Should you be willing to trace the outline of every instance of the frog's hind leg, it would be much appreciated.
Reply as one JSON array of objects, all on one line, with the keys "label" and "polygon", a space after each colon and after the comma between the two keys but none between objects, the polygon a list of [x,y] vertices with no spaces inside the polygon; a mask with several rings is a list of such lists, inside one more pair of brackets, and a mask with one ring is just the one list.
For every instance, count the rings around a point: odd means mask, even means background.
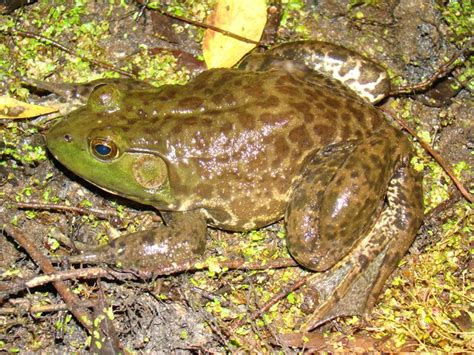
[{"label": "frog's hind leg", "polygon": [[420,179],[410,166],[408,161],[404,161],[391,181],[387,194],[387,204],[380,217],[378,222],[360,244],[358,248],[332,270],[316,275],[310,282],[310,287],[318,291],[321,297],[321,301],[319,306],[302,327],[307,331],[311,330],[329,320],[339,316],[366,313],[373,307],[384,284],[412,243],[422,219],[422,191]]},{"label": "frog's hind leg", "polygon": [[375,251],[378,249],[377,243],[386,243],[387,245],[383,254],[382,268],[376,270],[375,281],[367,298],[366,305],[366,310],[370,310],[375,304],[379,293],[384,285],[386,280],[394,270],[411,245],[422,222],[423,216],[423,206],[422,185],[421,176],[412,169],[408,157],[405,157],[405,161],[401,162],[401,165],[390,183],[387,193],[387,207],[380,220],[379,225],[375,225],[371,232],[367,238],[369,242],[368,249]]},{"label": "frog's hind leg", "polygon": [[[376,219],[373,226],[363,233],[356,244],[350,251],[337,262],[338,258],[323,268],[309,268],[325,272],[315,274],[308,286],[314,289],[320,296],[320,304],[304,326],[305,330],[310,330],[331,319],[344,315],[362,314],[373,307],[377,296],[385,282],[409,247],[413,240],[422,218],[422,201],[420,180],[409,164],[409,146],[402,136],[393,153],[395,161],[389,177],[388,189],[382,193],[387,197],[385,203],[376,208]],[[344,239],[339,247],[338,240],[333,240],[336,249],[317,250],[318,246],[314,249],[314,239],[319,237],[320,229],[319,216],[323,211],[319,210],[327,193],[331,194],[331,184],[337,177],[338,171],[350,162],[351,156],[357,155],[357,146],[344,155],[344,149],[330,154],[317,156],[309,166],[302,180],[295,189],[286,215],[287,221],[288,245],[291,255],[298,254],[308,257],[313,252],[331,255],[344,248]],[[303,260],[302,265],[306,264],[309,260]],[[353,222],[357,224],[356,217]],[[307,197],[311,192],[311,198]]]},{"label": "frog's hind leg", "polygon": [[374,103],[384,98],[390,92],[390,80],[385,69],[368,58],[352,50],[330,43],[315,41],[297,41],[278,45],[262,54],[252,53],[239,64],[240,69],[259,71],[266,70],[271,67],[281,66],[288,70],[298,64],[338,81],[369,102]]},{"label": "frog's hind leg", "polygon": [[324,271],[331,268],[348,254],[369,231],[376,222],[382,209],[388,186],[396,167],[398,159],[398,141],[391,136],[392,132],[383,129],[364,140],[348,142],[332,145],[320,152],[307,164],[301,180],[295,186],[286,211],[286,223],[288,234],[288,247],[293,257],[301,264],[315,271]]}]

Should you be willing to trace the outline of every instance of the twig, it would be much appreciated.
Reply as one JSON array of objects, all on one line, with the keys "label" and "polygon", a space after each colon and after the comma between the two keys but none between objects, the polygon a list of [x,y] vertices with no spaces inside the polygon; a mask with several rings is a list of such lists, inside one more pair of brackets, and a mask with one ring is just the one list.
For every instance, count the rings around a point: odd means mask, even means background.
[{"label": "twig", "polygon": [[[40,286],[46,284],[72,279],[88,279],[103,278],[117,280],[130,280],[145,279],[184,272],[198,271],[207,269],[210,266],[204,263],[197,268],[194,262],[186,262],[181,264],[154,270],[139,271],[125,270],[114,270],[110,268],[96,267],[64,271],[55,271],[48,274],[34,277],[26,281],[7,283],[3,283],[0,288],[3,295],[0,299],[10,296],[17,293],[26,288],[31,288]],[[271,260],[264,265],[260,262],[248,263],[242,260],[237,260],[220,263],[221,268],[227,268],[230,270],[260,270],[273,269],[298,266],[293,259],[281,259]]]},{"label": "twig", "polygon": [[117,335],[117,332],[106,310],[110,304],[106,301],[101,281],[100,278],[97,282],[98,290],[98,302],[93,306],[94,325],[97,330],[92,336],[93,341],[91,343],[89,350],[91,353],[104,354],[119,354],[123,352],[124,348]]},{"label": "twig", "polygon": [[128,77],[134,77],[134,75],[128,72],[121,69],[115,67],[110,64],[88,57],[80,54],[76,51],[50,38],[32,32],[15,29],[10,29],[4,30],[0,29],[0,33],[6,34],[12,36],[16,36],[14,35],[35,39],[44,43],[49,44],[71,55],[75,56],[91,63],[98,66],[118,73]]},{"label": "twig", "polygon": [[34,277],[29,280],[25,281],[5,283],[1,284],[0,288],[0,292],[2,292],[0,299],[2,302],[6,297],[4,296],[15,294],[27,288],[32,288],[51,283],[63,281],[71,279],[85,278],[89,279],[96,278],[107,275],[107,270],[100,268],[89,268],[85,269],[62,271],[55,271],[49,274]]},{"label": "twig", "polygon": [[415,138],[417,139],[419,143],[437,162],[441,166],[451,179],[465,199],[471,203],[474,201],[473,197],[456,177],[448,163],[428,144],[419,138],[415,130],[411,127],[404,121],[398,118],[391,110],[387,109],[383,109],[381,110],[397,122]]},{"label": "twig", "polygon": [[[221,268],[226,268],[230,270],[261,270],[274,269],[299,266],[293,259],[285,258],[278,258],[280,259],[270,260],[263,264],[260,262],[253,262],[249,263],[242,260],[223,261],[218,263]],[[197,264],[193,261],[189,261],[158,269],[143,269],[140,275],[148,275],[147,277],[167,275],[185,272],[204,270],[209,268],[209,264],[205,262]]]},{"label": "twig", "polygon": [[419,83],[411,85],[401,86],[397,88],[390,92],[387,96],[392,96],[400,94],[405,94],[414,93],[419,91],[423,91],[427,89],[438,79],[444,76],[449,73],[452,69],[451,67],[456,60],[467,51],[468,51],[470,46],[472,46],[474,42],[474,38],[472,38],[459,50],[445,63],[438,68],[433,75],[432,75],[427,79]]},{"label": "twig", "polygon": [[201,28],[208,29],[221,33],[225,35],[244,42],[253,44],[260,45],[260,41],[255,41],[220,28],[215,26],[186,18],[178,15],[174,15],[167,12],[163,10],[155,8],[149,8],[150,10],[154,10],[165,16],[187,23]]},{"label": "twig", "polygon": [[[15,307],[4,307],[0,308],[0,315],[20,315],[25,313],[25,311],[32,315],[39,313],[45,313],[62,311],[64,310],[68,310],[68,305],[64,303],[54,304],[45,304],[47,305],[37,304],[32,305],[28,300],[21,300],[19,303],[18,300],[10,300],[10,303],[14,303]],[[97,301],[81,301],[81,307],[88,308],[93,307]]]},{"label": "twig", "polygon": [[252,313],[252,314],[245,318],[235,322],[230,326],[229,331],[232,334],[241,326],[246,323],[251,321],[261,316],[264,312],[268,311],[271,307],[283,299],[290,293],[295,291],[307,283],[310,278],[314,276],[314,274],[310,274],[302,278],[288,287],[283,289],[284,290],[275,295],[261,307],[257,310]]},{"label": "twig", "polygon": [[[2,220],[0,220],[0,225],[4,232],[13,238],[28,254],[41,269],[43,272],[48,274],[57,272],[51,263],[36,247],[29,237],[19,229],[6,223]],[[56,281],[51,282],[67,305],[69,310],[90,334],[92,331],[92,321],[89,312],[82,305],[82,303],[63,281]]]},{"label": "twig", "polygon": [[[76,213],[83,215],[93,215],[98,218],[103,219],[108,219],[111,217],[118,217],[118,213],[115,209],[110,209],[86,208],[74,206],[70,206],[58,204],[45,203],[33,201],[26,202],[17,202],[16,207],[20,209],[52,210],[61,211],[71,212]],[[126,212],[132,215],[132,216],[136,216],[142,213],[152,213],[151,219],[155,222],[162,222],[162,219],[160,215],[152,211],[148,212],[143,212],[130,210]]]},{"label": "twig", "polygon": [[461,195],[458,191],[454,190],[454,193],[450,195],[448,199],[442,202],[427,212],[424,217],[424,223],[425,225],[433,220],[436,220],[442,212],[449,209],[457,202],[461,199]]},{"label": "twig", "polygon": [[33,202],[20,202],[16,203],[16,207],[22,209],[27,209],[50,210],[54,210],[72,212],[84,215],[93,215],[97,217],[102,219],[106,219],[112,216],[117,216],[117,212],[115,210],[107,209],[87,208],[78,207],[74,206],[70,206],[55,204],[42,203],[31,201]]}]

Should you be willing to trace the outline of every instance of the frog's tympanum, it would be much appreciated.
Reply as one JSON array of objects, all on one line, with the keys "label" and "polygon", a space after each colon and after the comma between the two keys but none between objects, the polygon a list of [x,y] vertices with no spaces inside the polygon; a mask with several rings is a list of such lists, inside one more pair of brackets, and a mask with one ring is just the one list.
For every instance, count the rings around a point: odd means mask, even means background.
[{"label": "frog's tympanum", "polygon": [[283,44],[263,54],[251,54],[235,69],[215,69],[204,72],[185,85],[167,85],[157,88],[125,79],[95,82],[86,105],[71,113],[47,134],[47,144],[50,151],[62,164],[81,177],[107,191],[156,208],[161,212],[166,224],[154,230],[137,232],[114,240],[107,246],[82,255],[83,261],[119,263],[126,267],[168,266],[174,262],[196,259],[205,249],[207,226],[230,231],[246,231],[266,226],[284,218],[289,252],[298,263],[308,269],[322,273],[318,290],[321,303],[314,317],[313,326],[340,315],[361,313],[372,306],[385,281],[412,243],[422,218],[422,197],[420,179],[410,165],[411,145],[402,133],[387,123],[383,114],[371,104],[382,99],[390,87],[385,70],[369,60],[347,49],[326,43],[312,41]]}]

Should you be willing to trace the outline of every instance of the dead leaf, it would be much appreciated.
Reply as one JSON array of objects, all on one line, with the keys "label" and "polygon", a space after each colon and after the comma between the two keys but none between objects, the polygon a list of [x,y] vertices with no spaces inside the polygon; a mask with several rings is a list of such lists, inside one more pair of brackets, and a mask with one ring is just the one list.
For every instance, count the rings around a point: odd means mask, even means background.
[{"label": "dead leaf", "polygon": [[[218,0],[213,11],[207,20],[207,23],[224,30],[255,41],[259,41],[264,29],[267,18],[267,8],[265,0]],[[225,67],[231,67],[235,64],[247,53],[256,46],[250,43],[244,42],[215,31],[207,29],[203,41],[203,56],[208,68]]]},{"label": "dead leaf", "polygon": [[31,118],[47,114],[58,111],[57,108],[41,106],[30,104],[8,97],[0,96],[0,119],[18,119]]}]

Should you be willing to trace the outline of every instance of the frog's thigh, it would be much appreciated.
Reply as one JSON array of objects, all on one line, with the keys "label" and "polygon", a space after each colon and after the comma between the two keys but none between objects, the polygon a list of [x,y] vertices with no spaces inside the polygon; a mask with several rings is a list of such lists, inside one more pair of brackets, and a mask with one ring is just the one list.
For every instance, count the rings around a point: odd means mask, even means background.
[{"label": "frog's thigh", "polygon": [[381,210],[388,185],[397,161],[397,141],[391,137],[384,130],[363,141],[351,143],[354,147],[346,147],[336,152],[322,153],[309,165],[301,182],[295,188],[288,207],[287,216],[288,247],[290,252],[299,263],[315,271],[323,271],[329,269],[351,251],[374,224]]},{"label": "frog's thigh", "polygon": [[310,287],[315,289],[320,295],[320,305],[304,326],[305,330],[310,330],[327,321],[336,317],[344,315],[362,314],[372,308],[383,285],[411,244],[421,223],[423,213],[421,180],[409,165],[408,158],[404,158],[400,163],[387,191],[387,205],[376,224],[356,249],[344,261],[334,268],[316,276],[312,282]]},{"label": "frog's thigh", "polygon": [[206,241],[206,222],[202,212],[197,211],[177,212],[166,214],[167,225],[150,230],[133,233],[117,238],[109,244],[96,250],[85,253],[76,257],[71,257],[71,262],[120,264],[124,267],[147,268],[159,268],[168,267],[175,263],[193,260],[204,252]]},{"label": "frog's thigh", "polygon": [[312,259],[316,254],[314,250],[320,246],[318,240],[320,232],[319,223],[320,208],[327,186],[334,177],[337,171],[345,160],[347,155],[354,148],[348,144],[331,146],[328,151],[322,152],[313,158],[311,162],[307,165],[302,178],[295,187],[290,198],[286,211],[285,216],[287,236],[287,246],[290,253],[300,264],[312,269],[317,269],[319,260]]}]

